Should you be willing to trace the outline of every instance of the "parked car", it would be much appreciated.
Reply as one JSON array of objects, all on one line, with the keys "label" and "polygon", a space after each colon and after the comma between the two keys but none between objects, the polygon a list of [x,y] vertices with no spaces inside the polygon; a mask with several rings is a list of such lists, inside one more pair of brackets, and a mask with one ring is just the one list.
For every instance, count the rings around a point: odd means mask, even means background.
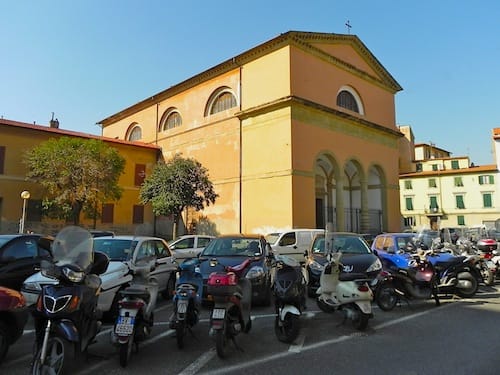
[{"label": "parked car", "polygon": [[[342,256],[340,260],[343,266],[343,272],[356,273],[366,273],[366,277],[372,280],[376,278],[382,269],[381,261],[378,258],[368,246],[365,240],[359,234],[347,232],[334,232],[329,234],[333,239],[333,251],[342,251]],[[306,267],[308,282],[307,290],[310,297],[315,297],[319,284],[321,273],[327,261],[327,253],[325,250],[325,234],[319,234],[314,237],[306,254]]]},{"label": "parked car", "polygon": [[4,235],[0,235],[0,285],[9,288],[20,291],[24,280],[31,275],[37,272],[40,268],[40,263],[42,259],[50,259],[51,256],[50,247],[53,238],[49,236],[44,236],[40,234],[8,234]]},{"label": "parked car", "polygon": [[252,304],[270,305],[271,301],[271,261],[270,259],[271,249],[268,243],[263,236],[255,234],[237,234],[233,235],[226,235],[220,236],[212,240],[199,255],[200,263],[200,269],[203,279],[203,301],[211,300],[207,293],[207,281],[210,274],[217,271],[223,271],[225,266],[234,266],[240,264],[246,259],[250,259],[251,263],[244,276],[252,282]]},{"label": "parked car", "polygon": [[0,364],[8,352],[9,347],[17,341],[22,335],[29,315],[24,298],[20,292],[6,287],[0,287]]},{"label": "parked car", "polygon": [[299,262],[303,262],[305,253],[310,245],[315,235],[324,233],[324,229],[293,229],[285,231],[269,233],[264,237],[270,245],[275,255],[285,255],[293,257]]},{"label": "parked car", "polygon": [[174,240],[168,242],[170,248],[173,252],[176,259],[181,259],[192,258],[197,257],[206,246],[209,242],[215,238],[214,236],[204,235],[183,235]]},{"label": "parked car", "polygon": [[417,244],[418,234],[406,232],[396,232],[392,233],[385,233],[377,235],[371,246],[372,251],[381,259],[383,267],[387,268],[395,264],[399,267],[404,268],[407,262],[406,258],[396,257],[391,256],[401,251],[405,251],[410,249],[414,249]]}]

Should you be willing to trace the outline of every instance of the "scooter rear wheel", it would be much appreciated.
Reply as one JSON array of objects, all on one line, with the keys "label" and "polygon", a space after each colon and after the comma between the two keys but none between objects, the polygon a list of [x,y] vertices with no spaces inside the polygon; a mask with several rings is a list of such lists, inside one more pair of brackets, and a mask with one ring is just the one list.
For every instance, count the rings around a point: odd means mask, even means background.
[{"label": "scooter rear wheel", "polygon": [[182,321],[178,321],[176,324],[176,337],[177,345],[179,349],[183,349],[184,347],[184,339],[186,327],[186,323],[183,319]]},{"label": "scooter rear wheel", "polygon": [[363,331],[367,328],[370,315],[362,312],[358,307],[356,317],[352,319],[352,323],[355,329],[360,330],[358,331]]},{"label": "scooter rear wheel", "polygon": [[377,304],[381,310],[385,311],[389,311],[393,310],[397,303],[398,302],[398,298],[395,292],[393,287],[389,284],[385,282],[378,286],[375,296],[375,299]]},{"label": "scooter rear wheel", "polygon": [[119,362],[121,367],[126,367],[129,361],[131,356],[132,350],[134,344],[135,326],[134,327],[132,333],[127,342],[125,343],[120,344],[119,349]]},{"label": "scooter rear wheel", "polygon": [[286,343],[290,343],[294,341],[298,336],[300,332],[300,328],[301,324],[299,316],[292,314],[288,313],[282,322],[280,322],[280,318],[278,315],[275,320],[275,333],[279,341]]},{"label": "scooter rear wheel", "polygon": [[466,280],[470,282],[471,286],[468,288],[456,288],[456,294],[461,297],[464,298],[469,298],[473,297],[476,293],[479,287],[479,284],[475,276],[468,272],[463,272],[458,275],[458,279],[461,280]]},{"label": "scooter rear wheel", "polygon": [[219,358],[224,358],[227,356],[228,342],[228,338],[226,335],[226,325],[224,328],[216,331],[216,351]]},{"label": "scooter rear wheel", "polygon": [[7,326],[5,322],[0,321],[0,364],[8,352],[9,344],[8,335],[9,331]]}]

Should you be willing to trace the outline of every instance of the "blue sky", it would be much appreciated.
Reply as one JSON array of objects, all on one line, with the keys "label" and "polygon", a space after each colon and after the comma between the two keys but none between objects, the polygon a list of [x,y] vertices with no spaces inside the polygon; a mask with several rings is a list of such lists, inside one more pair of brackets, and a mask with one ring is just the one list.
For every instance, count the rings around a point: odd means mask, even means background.
[{"label": "blue sky", "polygon": [[101,0],[18,0],[0,0],[0,116],[13,120],[47,125],[52,113],[59,119],[61,128],[95,134],[101,134],[97,122],[121,110],[289,30],[318,32],[347,33],[346,20],[352,25],[350,33],[357,35],[404,89],[396,95],[396,119],[398,125],[411,125],[417,142],[433,143],[457,156],[468,155],[476,165],[493,164],[492,129],[500,126],[500,2],[493,0],[464,1],[440,0],[403,1],[399,0],[318,1],[272,0],[235,1]]}]

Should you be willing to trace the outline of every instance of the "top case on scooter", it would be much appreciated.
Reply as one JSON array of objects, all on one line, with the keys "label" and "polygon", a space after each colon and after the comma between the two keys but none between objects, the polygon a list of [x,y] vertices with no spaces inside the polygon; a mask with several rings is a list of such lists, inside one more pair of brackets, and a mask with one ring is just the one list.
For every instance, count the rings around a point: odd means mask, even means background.
[{"label": "top case on scooter", "polygon": [[207,286],[207,294],[215,296],[228,296],[232,295],[237,292],[241,293],[241,288],[238,284],[237,276],[233,272],[223,273],[218,272],[214,272],[209,275]]}]

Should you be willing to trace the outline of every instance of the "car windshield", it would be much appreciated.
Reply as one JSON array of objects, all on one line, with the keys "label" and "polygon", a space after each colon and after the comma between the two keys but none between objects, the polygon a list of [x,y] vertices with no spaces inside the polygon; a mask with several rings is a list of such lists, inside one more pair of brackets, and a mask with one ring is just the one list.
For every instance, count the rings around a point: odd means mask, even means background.
[{"label": "car windshield", "polygon": [[[366,243],[361,237],[351,236],[342,236],[334,235],[333,240],[333,249],[335,252],[340,251],[346,254],[367,254],[371,252]],[[312,246],[312,250],[313,254],[325,254],[325,237],[317,237],[314,241]]]},{"label": "car windshield", "polygon": [[253,237],[248,238],[244,237],[237,237],[233,238],[227,237],[219,238],[213,240],[206,246],[201,255],[202,256],[258,256],[263,254],[258,238]]},{"label": "car windshield", "polygon": [[271,245],[274,245],[278,240],[280,236],[280,233],[270,233],[265,236],[266,241]]},{"label": "car windshield", "polygon": [[0,246],[4,245],[6,243],[11,240],[11,239],[15,237],[14,235],[10,236],[11,235],[6,235],[4,236],[0,236]]},{"label": "car windshield", "polygon": [[137,240],[128,239],[106,238],[101,237],[94,239],[94,251],[98,251],[104,253],[109,257],[111,261],[126,261],[130,259],[133,250],[137,244]]}]

